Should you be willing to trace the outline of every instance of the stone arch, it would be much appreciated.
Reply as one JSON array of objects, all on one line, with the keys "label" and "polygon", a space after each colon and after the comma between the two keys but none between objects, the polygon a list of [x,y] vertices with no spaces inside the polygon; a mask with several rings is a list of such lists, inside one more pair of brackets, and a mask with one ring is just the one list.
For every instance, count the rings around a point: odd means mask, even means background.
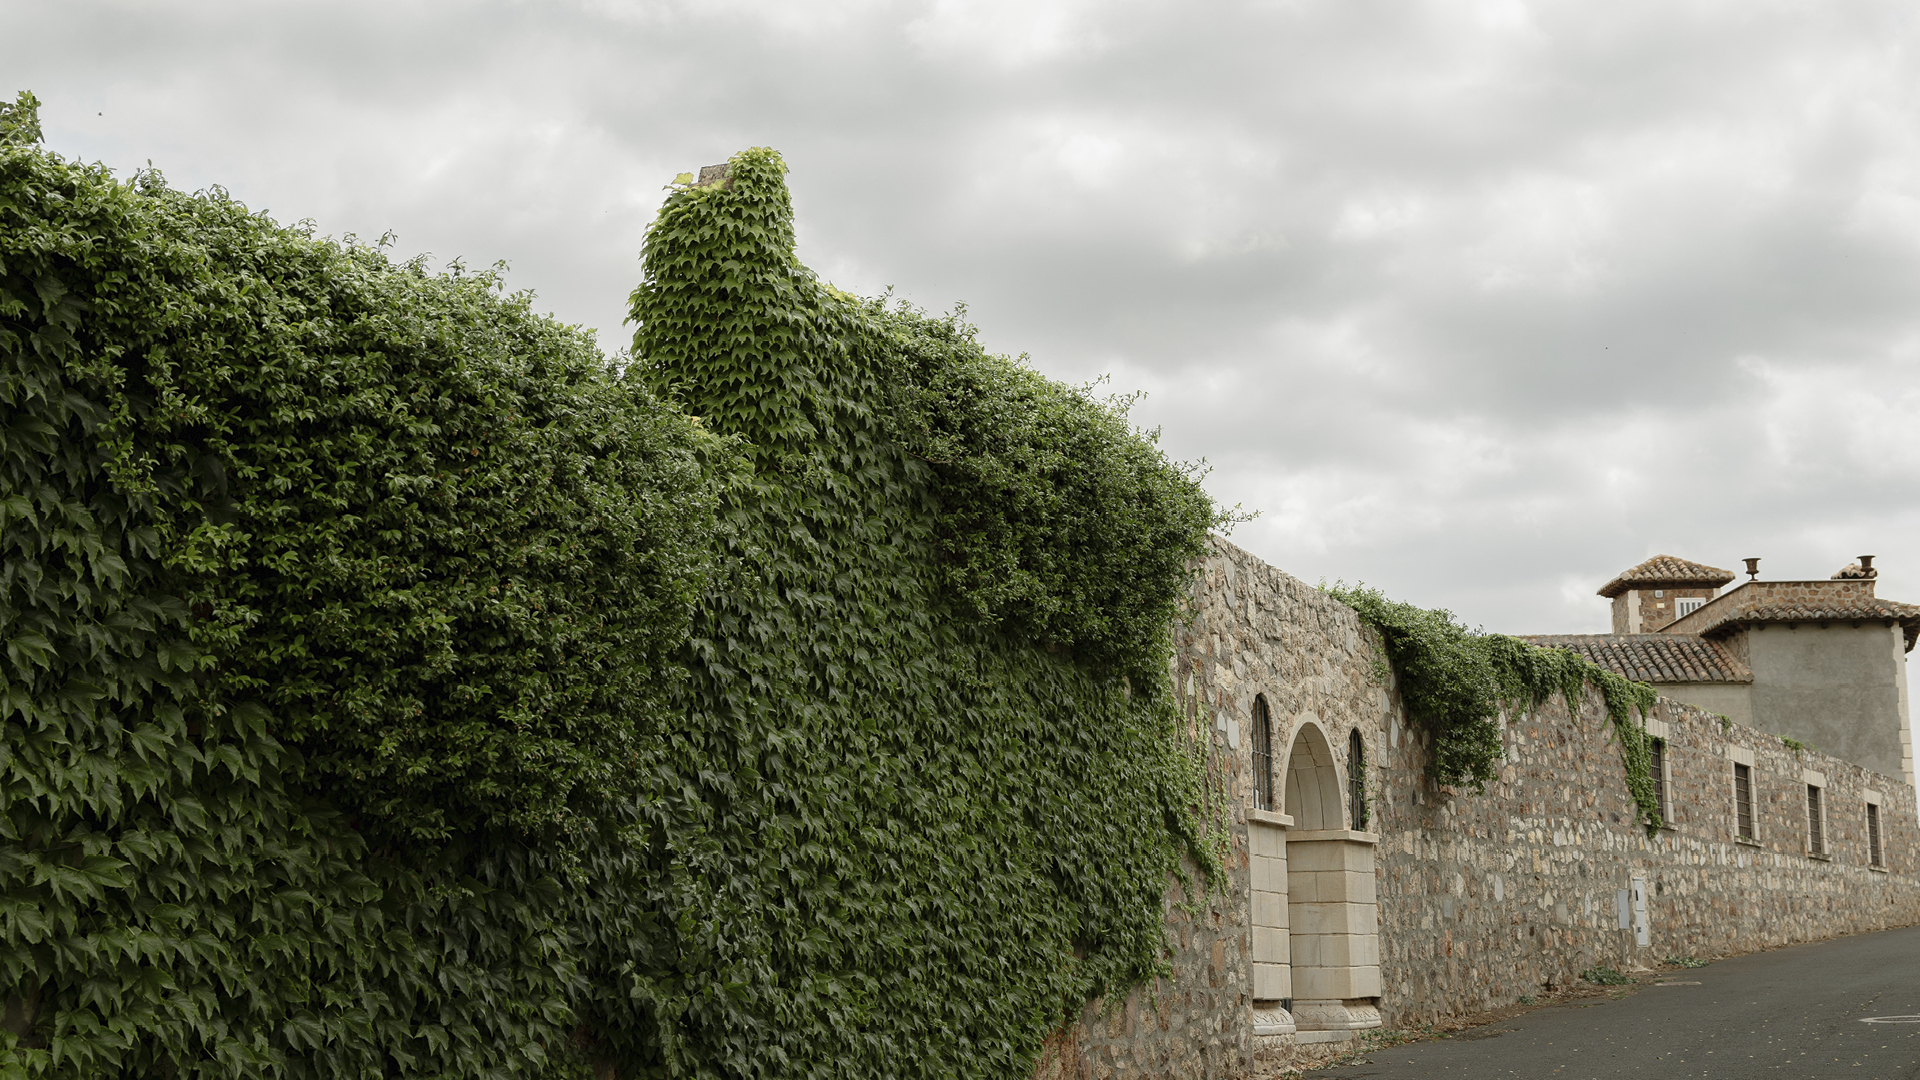
[{"label": "stone arch", "polygon": [[1294,828],[1305,830],[1334,830],[1346,828],[1344,772],[1318,720],[1306,719],[1297,725],[1288,753],[1285,777],[1285,813],[1294,819]]},{"label": "stone arch", "polygon": [[1317,718],[1307,717],[1297,723],[1287,756],[1285,808],[1293,823],[1285,835],[1290,996],[1283,1002],[1299,1032],[1346,1031],[1380,1026],[1380,984],[1374,836],[1354,830],[1348,820],[1349,791],[1343,762],[1349,740],[1340,739],[1338,752]]}]

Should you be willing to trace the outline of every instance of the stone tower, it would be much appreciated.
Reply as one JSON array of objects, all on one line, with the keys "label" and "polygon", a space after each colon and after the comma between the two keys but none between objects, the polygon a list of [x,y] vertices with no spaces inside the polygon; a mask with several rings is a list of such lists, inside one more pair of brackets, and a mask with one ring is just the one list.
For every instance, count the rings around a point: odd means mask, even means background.
[{"label": "stone tower", "polygon": [[1598,594],[1613,600],[1612,629],[1613,634],[1637,634],[1658,632],[1678,618],[1690,613],[1718,595],[1721,587],[1733,581],[1736,575],[1732,572],[1667,555],[1656,555],[1614,577],[1599,590]]}]

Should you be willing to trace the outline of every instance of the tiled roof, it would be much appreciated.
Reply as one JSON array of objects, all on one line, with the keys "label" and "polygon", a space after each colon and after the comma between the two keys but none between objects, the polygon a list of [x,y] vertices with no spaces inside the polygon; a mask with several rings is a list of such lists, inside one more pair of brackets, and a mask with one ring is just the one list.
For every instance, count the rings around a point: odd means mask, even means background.
[{"label": "tiled roof", "polygon": [[1920,606],[1871,597],[1837,599],[1833,601],[1776,601],[1745,604],[1713,620],[1702,632],[1708,633],[1756,623],[1898,622],[1903,628],[1906,650],[1911,651],[1920,635]]},{"label": "tiled roof", "polygon": [[1537,646],[1568,649],[1631,680],[1659,683],[1715,682],[1752,682],[1752,672],[1721,645],[1692,635],[1656,633],[1648,634],[1531,635],[1520,638]]},{"label": "tiled roof", "polygon": [[1920,637],[1920,606],[1874,597],[1875,579],[1819,579],[1745,582],[1711,600],[1665,627],[1662,632],[1679,636],[1720,637],[1747,625],[1781,623],[1898,623],[1903,630],[1909,652]]},{"label": "tiled roof", "polygon": [[1598,595],[1611,598],[1637,585],[1711,586],[1716,587],[1732,582],[1736,576],[1733,572],[1666,555],[1656,555],[1616,576],[1598,591]]},{"label": "tiled roof", "polygon": [[1832,602],[1803,602],[1783,601],[1765,602],[1743,606],[1733,619],[1760,621],[1803,621],[1812,622],[1862,620],[1903,620],[1920,618],[1920,606],[1882,599],[1869,597],[1844,599]]}]

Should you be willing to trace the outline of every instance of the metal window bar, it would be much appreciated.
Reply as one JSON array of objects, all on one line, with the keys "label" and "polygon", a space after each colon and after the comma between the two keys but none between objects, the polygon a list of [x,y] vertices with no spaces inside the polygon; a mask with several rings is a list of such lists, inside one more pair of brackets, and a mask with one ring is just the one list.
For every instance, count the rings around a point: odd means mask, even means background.
[{"label": "metal window bar", "polygon": [[1668,788],[1665,769],[1665,740],[1653,737],[1650,741],[1650,771],[1652,780],[1655,787],[1656,807],[1663,823],[1671,823],[1671,813],[1668,798]]},{"label": "metal window bar", "polygon": [[1364,831],[1368,823],[1368,811],[1365,794],[1366,767],[1364,743],[1356,728],[1350,733],[1349,746],[1348,774],[1350,820],[1355,831]]},{"label": "metal window bar", "polygon": [[1817,786],[1809,784],[1807,790],[1808,836],[1810,854],[1825,854],[1824,834],[1821,808],[1821,789]]},{"label": "metal window bar", "polygon": [[1869,846],[1870,866],[1884,866],[1881,842],[1879,808],[1876,804],[1866,804]]},{"label": "metal window bar", "polygon": [[1274,811],[1274,782],[1271,743],[1271,724],[1267,705],[1263,697],[1256,697],[1253,709],[1252,758],[1255,807],[1264,811]]},{"label": "metal window bar", "polygon": [[1741,838],[1750,840],[1754,838],[1754,830],[1751,777],[1749,765],[1735,763],[1734,768],[1734,784],[1736,804],[1736,815],[1737,835]]}]

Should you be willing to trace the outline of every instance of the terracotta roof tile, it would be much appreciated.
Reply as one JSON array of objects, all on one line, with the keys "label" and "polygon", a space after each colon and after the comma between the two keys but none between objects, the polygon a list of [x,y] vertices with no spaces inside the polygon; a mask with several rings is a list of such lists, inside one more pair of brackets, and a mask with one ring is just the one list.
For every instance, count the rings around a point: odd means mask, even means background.
[{"label": "terracotta roof tile", "polygon": [[1735,619],[1763,621],[1905,620],[1920,617],[1920,606],[1876,598],[1859,598],[1830,602],[1805,602],[1777,601],[1748,605],[1741,609]]},{"label": "terracotta roof tile", "polygon": [[1717,638],[1746,626],[1775,623],[1896,622],[1903,628],[1907,650],[1912,650],[1920,633],[1920,606],[1874,597],[1874,579],[1821,580],[1747,582],[1715,598],[1663,628],[1668,634]]},{"label": "terracotta roof tile", "polygon": [[1736,576],[1733,572],[1666,555],[1656,555],[1619,574],[1597,592],[1604,597],[1614,597],[1637,585],[1704,586],[1717,587],[1733,581]]},{"label": "terracotta roof tile", "polygon": [[1654,633],[1631,635],[1594,634],[1582,635],[1526,635],[1520,639],[1542,647],[1567,649],[1617,673],[1635,681],[1661,683],[1716,682],[1752,682],[1752,672],[1721,645],[1692,635]]}]

